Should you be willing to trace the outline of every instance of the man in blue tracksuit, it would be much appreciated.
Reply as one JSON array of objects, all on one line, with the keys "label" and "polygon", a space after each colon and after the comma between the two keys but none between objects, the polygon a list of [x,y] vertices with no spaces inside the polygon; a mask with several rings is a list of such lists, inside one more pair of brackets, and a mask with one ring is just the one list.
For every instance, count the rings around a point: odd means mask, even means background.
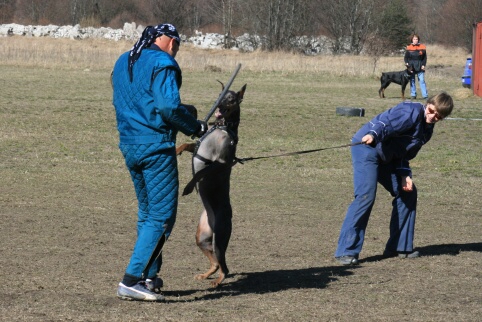
[{"label": "man in blue tracksuit", "polygon": [[137,239],[123,279],[118,287],[117,294],[120,299],[150,301],[164,301],[163,295],[158,293],[157,289],[162,286],[162,280],[157,275],[161,267],[162,261],[161,253],[163,245],[172,231],[176,217],[178,197],[178,174],[175,150],[176,135],[178,130],[187,135],[193,134],[200,136],[206,132],[206,122],[196,120],[194,107],[181,104],[179,91],[182,81],[181,71],[175,59],[180,43],[179,35],[175,27],[169,24],[161,24],[153,27],[149,25],[131,50],[121,55],[115,64],[112,74],[113,98],[120,141],[119,146],[133,181],[138,203]]},{"label": "man in blue tracksuit", "polygon": [[378,181],[394,198],[390,226],[390,235],[384,253],[385,257],[398,256],[404,258],[414,258],[420,256],[419,252],[413,250],[414,228],[415,224],[417,197],[417,190],[412,181],[412,174],[409,165],[409,160],[415,157],[423,145],[429,141],[432,135],[435,123],[449,115],[453,108],[453,101],[450,95],[442,92],[428,99],[425,105],[418,103],[404,102],[376,116],[366,124],[353,136],[352,143],[360,142],[364,144],[356,145],[351,148],[354,182],[354,199],[347,211],[341,230],[335,257],[340,264],[347,265],[353,265],[358,264],[358,258],[363,246],[365,232],[373,205],[375,201]]}]

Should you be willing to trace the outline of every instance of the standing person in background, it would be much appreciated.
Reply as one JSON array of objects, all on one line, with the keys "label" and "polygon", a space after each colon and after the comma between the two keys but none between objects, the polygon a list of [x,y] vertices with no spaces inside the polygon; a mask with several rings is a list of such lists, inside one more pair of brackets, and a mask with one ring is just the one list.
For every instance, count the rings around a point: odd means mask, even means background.
[{"label": "standing person in background", "polygon": [[137,239],[122,281],[118,284],[117,297],[127,300],[152,301],[163,301],[164,297],[159,291],[163,280],[157,276],[162,264],[162,249],[172,230],[176,219],[178,196],[178,173],[175,149],[176,133],[180,131],[185,134],[201,136],[206,132],[207,126],[205,122],[196,120],[194,107],[181,104],[179,91],[182,81],[181,70],[174,58],[179,49],[180,37],[175,27],[169,23],[146,27],[141,37],[129,52],[122,54],[115,64],[112,74],[113,98],[120,141],[119,147],[124,157],[133,182],[138,202]]},{"label": "standing person in background", "polygon": [[413,159],[422,147],[431,139],[435,123],[451,114],[453,107],[453,101],[450,95],[443,92],[428,99],[426,105],[416,102],[403,102],[392,108],[376,116],[369,122],[362,126],[352,139],[352,143],[363,143],[351,147],[354,184],[354,199],[348,208],[340,233],[335,258],[341,265],[355,265],[359,263],[359,257],[364,241],[365,233],[370,215],[375,201],[378,182],[393,196],[390,226],[390,234],[383,253],[384,257],[416,258],[420,256],[420,252],[413,250],[417,199],[417,190],[412,180],[412,174],[409,164],[409,160]]},{"label": "standing person in background", "polygon": [[422,93],[422,97],[427,100],[428,96],[425,80],[425,69],[427,61],[426,46],[420,43],[420,37],[416,34],[411,35],[411,44],[406,47],[406,53],[405,51],[404,61],[406,66],[412,65],[414,69],[413,70],[410,79],[411,98],[415,100],[417,96],[415,80],[415,76],[417,76],[419,81],[420,89]]}]

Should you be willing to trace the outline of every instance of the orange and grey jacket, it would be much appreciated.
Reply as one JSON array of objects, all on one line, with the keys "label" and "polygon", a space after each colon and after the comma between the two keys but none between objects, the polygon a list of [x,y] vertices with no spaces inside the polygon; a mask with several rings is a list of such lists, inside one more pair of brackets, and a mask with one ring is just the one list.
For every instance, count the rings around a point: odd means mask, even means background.
[{"label": "orange and grey jacket", "polygon": [[411,44],[406,47],[406,50],[404,58],[405,64],[412,65],[414,68],[415,73],[422,72],[424,71],[420,68],[423,66],[426,66],[427,58],[426,52],[426,48],[424,44]]}]

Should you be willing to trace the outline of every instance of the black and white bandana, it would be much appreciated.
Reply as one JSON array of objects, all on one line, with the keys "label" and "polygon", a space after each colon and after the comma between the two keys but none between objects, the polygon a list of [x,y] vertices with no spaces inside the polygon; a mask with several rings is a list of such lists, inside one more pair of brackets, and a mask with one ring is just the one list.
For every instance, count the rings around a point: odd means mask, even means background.
[{"label": "black and white bandana", "polygon": [[128,62],[128,70],[131,83],[133,79],[132,68],[134,64],[140,56],[143,49],[149,47],[159,36],[164,35],[176,40],[179,45],[180,43],[180,37],[175,27],[171,24],[160,24],[156,26],[147,26],[144,30],[139,40],[135,44],[130,51]]}]

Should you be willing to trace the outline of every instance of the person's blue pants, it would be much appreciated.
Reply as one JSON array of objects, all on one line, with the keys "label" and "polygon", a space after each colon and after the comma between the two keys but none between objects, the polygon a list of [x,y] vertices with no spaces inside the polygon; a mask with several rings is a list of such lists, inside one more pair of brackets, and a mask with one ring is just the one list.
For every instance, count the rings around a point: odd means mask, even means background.
[{"label": "person's blue pants", "polygon": [[129,145],[121,144],[120,148],[123,154],[133,182],[138,202],[137,240],[135,245],[125,274],[139,279],[154,278],[160,270],[162,262],[161,252],[163,244],[169,236],[175,223],[178,199],[178,178],[177,161],[174,148],[170,149],[161,149],[158,143],[142,145]]},{"label": "person's blue pants", "polygon": [[415,78],[415,74],[418,78],[418,79],[423,98],[427,98],[428,96],[426,85],[424,77],[425,76],[425,72],[420,72],[416,73],[413,73],[410,78],[410,83],[411,97],[415,97],[417,96]]},{"label": "person's blue pants", "polygon": [[357,258],[362,249],[365,233],[372,208],[374,204],[377,190],[377,182],[381,184],[393,197],[390,227],[390,236],[386,245],[386,251],[409,252],[413,250],[414,229],[416,214],[417,191],[414,185],[412,192],[406,192],[401,189],[401,177],[395,173],[395,167],[392,163],[381,164],[375,148],[364,145],[358,145],[351,148],[354,177],[354,199],[347,211],[345,219],[342,225],[335,257],[346,256],[353,256]]}]

